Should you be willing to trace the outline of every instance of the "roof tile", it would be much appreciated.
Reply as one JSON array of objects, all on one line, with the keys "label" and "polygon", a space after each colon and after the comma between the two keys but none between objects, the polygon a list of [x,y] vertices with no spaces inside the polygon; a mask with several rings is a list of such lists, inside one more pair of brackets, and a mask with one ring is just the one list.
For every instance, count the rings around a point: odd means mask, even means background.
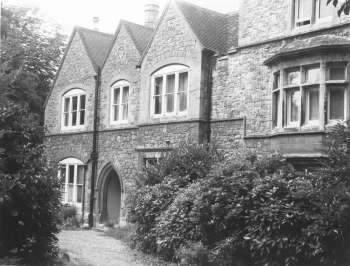
[{"label": "roof tile", "polygon": [[87,52],[90,58],[95,69],[102,66],[103,63],[113,39],[113,35],[96,31],[90,29],[79,27],[76,28],[79,33],[87,50]]}]

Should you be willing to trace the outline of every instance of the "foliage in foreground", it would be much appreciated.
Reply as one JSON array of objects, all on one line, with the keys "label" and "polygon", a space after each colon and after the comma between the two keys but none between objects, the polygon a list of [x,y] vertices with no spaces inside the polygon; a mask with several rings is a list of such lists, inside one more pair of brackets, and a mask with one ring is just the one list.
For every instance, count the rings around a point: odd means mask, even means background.
[{"label": "foliage in foreground", "polygon": [[[206,165],[205,171],[196,171],[201,174],[194,178],[188,178],[187,171],[173,171],[163,178],[157,178],[157,182],[139,188],[130,202],[130,220],[136,223],[136,236],[134,240],[137,247],[146,252],[159,254],[168,260],[177,261],[184,265],[262,265],[266,266],[289,265],[339,265],[349,260],[350,242],[350,214],[349,157],[350,139],[345,127],[339,127],[330,134],[329,139],[332,144],[329,152],[331,160],[326,169],[306,175],[296,175],[280,156],[272,155],[261,158],[251,153],[246,156],[234,156],[222,161],[218,159],[210,164],[191,161],[192,165]],[[182,161],[178,150],[167,156],[173,160],[167,163],[165,158],[162,163],[154,166],[158,174],[165,170],[164,165]],[[214,148],[198,145],[196,149],[180,149],[190,151],[212,151],[207,155],[217,154]],[[205,161],[207,157],[196,156],[190,153],[185,157]],[[185,144],[193,147],[197,144]],[[188,166],[188,159],[183,165]],[[152,181],[154,175],[150,175]]]},{"label": "foliage in foreground", "polygon": [[57,239],[55,235],[58,231],[58,214],[60,206],[60,184],[53,170],[48,168],[43,153],[43,147],[40,143],[42,139],[38,136],[42,131],[36,119],[27,116],[27,108],[11,105],[1,107],[0,112],[0,184],[0,257],[9,256],[22,258],[27,263],[34,265],[43,265],[58,253],[56,245]]}]

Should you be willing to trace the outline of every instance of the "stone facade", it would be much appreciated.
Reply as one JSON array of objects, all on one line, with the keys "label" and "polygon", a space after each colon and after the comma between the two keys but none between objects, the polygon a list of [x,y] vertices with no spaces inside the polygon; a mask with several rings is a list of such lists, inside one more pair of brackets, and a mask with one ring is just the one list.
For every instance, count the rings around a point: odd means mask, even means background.
[{"label": "stone facade", "polygon": [[[350,28],[347,17],[335,18],[324,24],[314,24],[301,29],[293,27],[293,0],[263,1],[245,0],[239,12],[226,15],[209,11],[193,5],[170,1],[154,30],[125,21],[121,22],[111,42],[103,64],[99,65],[101,72],[101,85],[98,89],[97,127],[96,138],[98,158],[96,175],[94,212],[96,222],[105,222],[109,208],[106,191],[110,172],[116,173],[121,189],[121,220],[125,215],[124,197],[135,186],[135,179],[146,158],[152,158],[178,145],[180,141],[188,139],[198,142],[214,141],[222,151],[229,152],[240,143],[245,143],[246,147],[258,150],[262,155],[276,149],[289,158],[319,157],[323,155],[322,150],[326,128],[322,125],[315,128],[283,128],[275,131],[272,126],[272,91],[273,73],[283,66],[307,65],[316,62],[350,61],[346,40],[350,40]],[[93,148],[94,100],[97,72],[90,54],[99,55],[99,50],[89,51],[89,46],[84,45],[79,31],[75,31],[69,45],[45,109],[45,123],[48,129],[46,141],[48,158],[55,164],[67,157],[77,158],[86,165],[85,198],[85,213],[89,212],[88,204],[91,190],[91,153]],[[186,114],[151,116],[152,97],[152,74],[167,65],[186,65],[189,74],[188,105]],[[86,121],[84,127],[70,132],[62,132],[61,127],[62,95],[71,88],[80,88],[86,91],[87,99]],[[129,83],[129,103],[128,120],[121,123],[110,123],[111,103],[111,85],[123,79]],[[326,36],[330,41],[320,43],[310,50],[310,45],[303,48],[294,48],[301,42],[307,43],[320,36]],[[209,15],[211,24],[218,17],[217,33],[203,33],[202,29]],[[228,41],[220,47],[212,37],[226,33],[219,39]],[[279,61],[271,63],[265,62],[280,54]],[[189,7],[194,16],[190,18],[184,9]],[[336,37],[342,41],[340,47],[331,39]],[[285,52],[285,47],[294,47],[291,55]],[[223,21],[227,21],[227,27],[222,27]],[[215,24],[207,28],[214,29]]]}]

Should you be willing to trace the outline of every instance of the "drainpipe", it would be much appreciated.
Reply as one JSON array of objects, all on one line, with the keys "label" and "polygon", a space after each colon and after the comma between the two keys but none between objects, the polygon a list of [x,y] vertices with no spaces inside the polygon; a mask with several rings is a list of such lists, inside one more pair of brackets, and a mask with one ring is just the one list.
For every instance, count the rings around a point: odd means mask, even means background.
[{"label": "drainpipe", "polygon": [[91,185],[90,198],[89,215],[88,219],[89,227],[92,228],[94,224],[93,213],[94,213],[95,181],[96,174],[97,170],[98,152],[97,150],[98,124],[98,110],[99,96],[99,92],[101,84],[101,70],[99,66],[97,70],[97,74],[95,77],[95,98],[94,111],[93,132],[93,139],[91,157],[92,166],[91,177]]}]

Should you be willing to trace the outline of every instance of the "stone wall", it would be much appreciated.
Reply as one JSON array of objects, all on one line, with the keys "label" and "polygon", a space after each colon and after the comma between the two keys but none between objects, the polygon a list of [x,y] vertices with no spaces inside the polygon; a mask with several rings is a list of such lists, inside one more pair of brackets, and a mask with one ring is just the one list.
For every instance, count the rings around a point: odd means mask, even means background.
[{"label": "stone wall", "polygon": [[94,93],[95,87],[95,79],[94,77],[96,74],[80,37],[78,33],[76,32],[71,42],[70,46],[66,48],[68,50],[53,88],[51,94],[48,99],[45,109],[45,124],[50,134],[61,133],[61,123],[62,95],[73,88],[80,88],[86,91],[86,103],[85,126],[78,130],[81,131],[92,130],[93,120]]},{"label": "stone wall", "polygon": [[143,123],[154,122],[159,122],[173,120],[179,120],[178,117],[173,117],[165,116],[159,119],[152,120],[150,117],[151,79],[151,75],[157,70],[165,66],[172,64],[182,64],[189,67],[189,103],[187,116],[180,119],[198,119],[200,115],[199,112],[200,108],[201,74],[201,47],[188,25],[174,3],[171,2],[168,9],[164,15],[160,24],[141,65],[141,88],[140,99],[143,99],[140,103],[140,117],[139,122]]},{"label": "stone wall", "polygon": [[292,0],[265,0],[263,1],[251,0],[242,1],[239,16],[239,39],[238,44],[241,46],[246,44],[253,43],[284,35],[290,31],[291,27],[290,20],[291,22],[291,8]]},{"label": "stone wall", "polygon": [[311,32],[307,34],[281,40],[273,41],[263,44],[238,49],[237,52],[231,54],[226,57],[219,58],[213,68],[212,108],[212,119],[241,118],[246,117],[246,136],[267,135],[271,133],[272,111],[272,101],[271,86],[272,72],[270,68],[264,65],[264,61],[268,58],[277,53],[282,46],[295,40],[306,39],[322,34],[331,34],[350,38],[350,27],[345,25],[341,27],[324,30],[321,32]]},{"label": "stone wall", "polygon": [[[139,103],[140,79],[140,71],[135,67],[139,61],[140,57],[139,51],[136,48],[134,43],[122,23],[119,33],[102,71],[102,81],[100,95],[100,110],[99,114],[100,118],[100,129],[124,127],[130,125],[135,125],[138,119]],[[129,92],[128,120],[127,124],[119,125],[111,125],[110,120],[111,86],[112,84],[120,80],[125,80],[130,83]]]}]

